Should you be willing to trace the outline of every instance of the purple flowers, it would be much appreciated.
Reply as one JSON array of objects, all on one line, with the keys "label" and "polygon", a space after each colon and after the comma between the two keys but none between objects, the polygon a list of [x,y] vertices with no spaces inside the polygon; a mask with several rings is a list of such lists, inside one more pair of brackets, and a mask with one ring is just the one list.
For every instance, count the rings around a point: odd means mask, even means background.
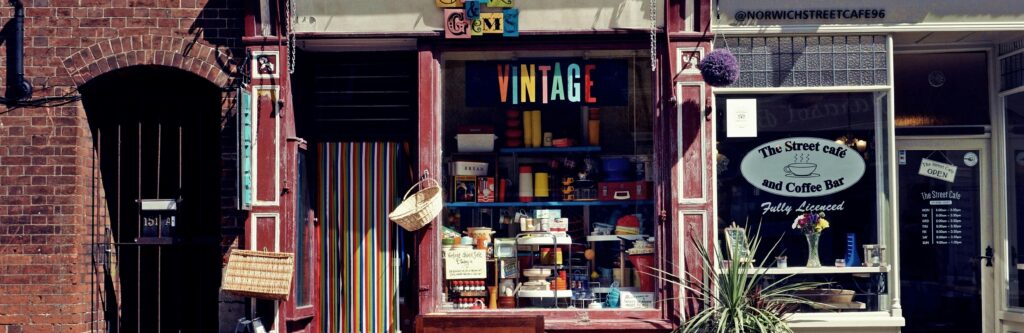
[{"label": "purple flowers", "polygon": [[813,234],[817,233],[819,234],[826,228],[830,227],[829,222],[825,217],[824,211],[819,213],[803,213],[795,218],[791,227],[792,229],[796,229],[806,234]]},{"label": "purple flowers", "polygon": [[729,50],[725,49],[715,49],[702,59],[697,67],[701,72],[702,76],[707,83],[712,86],[717,87],[727,86],[735,82],[739,77],[739,66],[737,60]]}]

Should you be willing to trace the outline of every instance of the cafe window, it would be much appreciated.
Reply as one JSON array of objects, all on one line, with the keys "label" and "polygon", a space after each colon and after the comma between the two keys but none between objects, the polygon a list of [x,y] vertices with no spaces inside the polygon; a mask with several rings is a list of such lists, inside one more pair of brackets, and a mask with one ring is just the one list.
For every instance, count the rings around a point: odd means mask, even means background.
[{"label": "cafe window", "polygon": [[886,97],[884,93],[815,93],[740,95],[717,95],[717,198],[720,242],[725,253],[733,253],[726,236],[736,232],[759,233],[763,241],[754,254],[754,266],[763,265],[769,283],[793,275],[787,282],[808,281],[828,283],[825,287],[805,292],[800,295],[819,304],[801,305],[797,312],[850,312],[879,311],[888,309],[886,273],[891,270],[885,253],[878,250],[886,241],[885,231],[888,224],[889,189],[885,180],[887,171],[886,155],[891,143],[887,138]]},{"label": "cafe window", "polygon": [[443,62],[443,171],[441,182],[445,189],[445,208],[441,217],[442,309],[484,311],[491,309],[655,309],[658,280],[642,272],[655,265],[656,228],[653,199],[654,178],[652,119],[653,97],[649,56],[636,51],[536,53],[522,52],[448,53]]}]

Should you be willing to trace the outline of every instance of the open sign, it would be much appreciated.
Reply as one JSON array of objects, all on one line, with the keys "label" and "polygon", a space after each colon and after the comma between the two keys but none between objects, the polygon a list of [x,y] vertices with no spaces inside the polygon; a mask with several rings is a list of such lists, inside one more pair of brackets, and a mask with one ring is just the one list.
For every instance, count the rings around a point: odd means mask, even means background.
[{"label": "open sign", "polygon": [[925,158],[923,158],[918,173],[924,176],[950,182],[954,182],[955,177],[957,170],[957,166],[950,164],[943,163]]}]

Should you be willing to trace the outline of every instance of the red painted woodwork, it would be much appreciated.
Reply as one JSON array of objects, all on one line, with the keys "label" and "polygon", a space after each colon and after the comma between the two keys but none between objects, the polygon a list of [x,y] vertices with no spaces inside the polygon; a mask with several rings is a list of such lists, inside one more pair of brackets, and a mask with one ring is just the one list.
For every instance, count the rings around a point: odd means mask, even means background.
[{"label": "red painted woodwork", "polygon": [[[440,92],[439,82],[440,72],[438,57],[430,45],[425,44],[419,46],[418,54],[419,92],[418,103],[419,149],[419,168],[417,169],[419,176],[439,177],[441,173],[441,153],[439,148],[441,144],[441,113],[439,96]],[[438,221],[434,221],[415,233],[417,247],[418,263],[418,307],[420,315],[432,312],[437,308],[440,302],[438,298],[441,290],[440,277],[437,273],[440,266],[439,261],[440,245]]]},{"label": "red painted woodwork", "polygon": [[[628,42],[574,43],[570,46],[565,45],[524,43],[452,45],[445,41],[431,47],[424,45],[420,47],[420,113],[420,170],[429,170],[434,176],[440,165],[440,116],[438,78],[441,74],[437,55],[442,52],[521,50],[614,49],[647,49],[649,40],[634,39]],[[594,331],[670,331],[679,318],[678,309],[672,302],[663,302],[658,310],[587,311],[591,321],[586,330]],[[434,223],[416,234],[419,254],[419,312],[421,316],[437,311],[440,304],[440,279],[439,236]],[[675,259],[668,254],[675,253],[670,221],[675,218],[667,213],[673,208],[675,201],[671,181],[674,177],[667,166],[672,155],[659,153],[658,181],[655,186],[656,206],[660,212],[665,210],[663,222],[659,223],[658,235],[663,242],[656,252],[663,267],[671,267]],[[458,313],[462,315],[487,318],[488,321],[525,313],[542,313],[546,320],[545,328],[550,331],[580,331],[578,311],[550,310],[489,310],[476,313]],[[661,133],[654,147],[659,152],[670,151],[675,127],[670,119],[674,119],[674,106],[664,112],[660,109],[655,110],[656,117],[655,131]],[[661,82],[667,82],[671,78],[664,70],[652,76],[655,100],[662,100],[663,90]],[[663,285],[659,299],[674,299],[676,290]],[[674,59],[663,49],[659,53],[660,68],[667,69],[669,59]]]},{"label": "red painted woodwork", "polygon": [[456,315],[429,315],[418,317],[416,321],[416,332],[423,333],[478,333],[482,327],[487,327],[486,331],[490,333],[543,333],[545,328],[544,317],[539,315],[519,315],[500,317],[500,318]]},{"label": "red painted woodwork", "polygon": [[278,199],[278,195],[276,186],[277,177],[275,173],[279,165],[277,158],[278,151],[276,145],[281,140],[277,136],[278,130],[277,111],[275,105],[274,90],[269,89],[253,91],[257,98],[255,105],[256,109],[254,113],[256,117],[256,152],[254,156],[256,177],[255,201],[272,202]]},{"label": "red painted woodwork", "polygon": [[267,216],[257,216],[253,226],[256,230],[256,238],[251,249],[261,251],[277,251],[276,242],[277,236],[277,230],[275,218]]}]

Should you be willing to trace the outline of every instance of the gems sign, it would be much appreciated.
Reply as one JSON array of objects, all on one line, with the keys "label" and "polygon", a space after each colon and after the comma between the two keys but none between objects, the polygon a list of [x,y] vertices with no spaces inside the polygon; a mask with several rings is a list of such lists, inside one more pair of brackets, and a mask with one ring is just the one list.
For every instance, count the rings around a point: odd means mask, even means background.
[{"label": "gems sign", "polygon": [[437,7],[444,8],[444,24],[445,38],[452,39],[467,39],[473,36],[482,36],[486,34],[499,34],[506,37],[519,37],[519,10],[513,7],[513,0],[434,0]]},{"label": "gems sign", "polygon": [[757,146],[745,155],[741,163],[740,170],[744,178],[752,185],[764,191],[786,197],[819,197],[839,192],[855,184],[865,173],[865,162],[857,151],[831,140],[809,137],[792,137],[773,141]]},{"label": "gems sign", "polygon": [[470,61],[466,63],[466,96],[467,106],[542,106],[547,105],[560,106],[577,105],[600,106],[620,106],[628,103],[628,82],[627,65],[625,60],[606,59],[559,58],[555,59],[538,59],[514,61]]}]

